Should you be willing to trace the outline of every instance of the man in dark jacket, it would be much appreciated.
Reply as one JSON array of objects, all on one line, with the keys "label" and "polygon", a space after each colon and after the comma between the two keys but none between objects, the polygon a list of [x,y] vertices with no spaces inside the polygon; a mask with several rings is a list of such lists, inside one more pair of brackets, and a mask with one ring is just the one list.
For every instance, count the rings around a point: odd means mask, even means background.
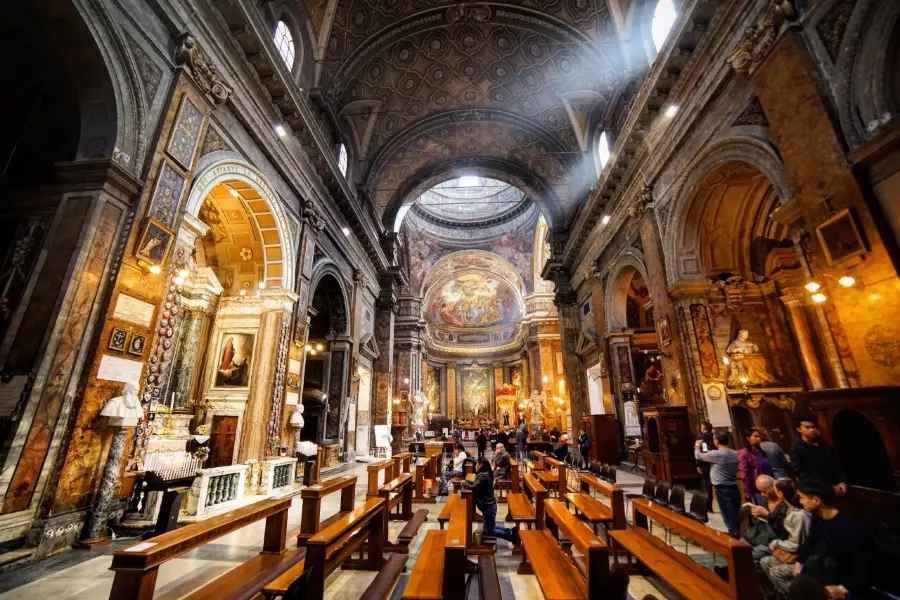
[{"label": "man in dark jacket", "polygon": [[485,451],[488,440],[486,435],[484,429],[480,429],[475,439],[477,447],[477,458],[483,458],[485,455]]},{"label": "man in dark jacket", "polygon": [[[501,538],[513,544],[517,544],[519,540],[518,527],[512,529],[496,526],[496,519],[497,505],[491,472],[490,463],[484,458],[479,458],[476,464],[476,477],[474,482],[465,481],[463,485],[468,489],[472,490],[476,508],[481,511],[483,518],[483,525],[482,529],[483,535]],[[508,466],[508,454],[506,454]]]},{"label": "man in dark jacket", "polygon": [[555,442],[559,441],[560,437],[560,433],[559,429],[555,426],[550,430],[550,435],[551,441]]},{"label": "man in dark jacket", "polygon": [[495,448],[494,463],[494,471],[493,475],[494,479],[507,479],[509,476],[511,466],[510,459],[510,455],[508,454],[504,445],[500,443],[498,443]]},{"label": "man in dark jacket", "polygon": [[508,433],[505,430],[501,429],[497,435],[496,444],[502,444],[505,448],[508,443],[509,439]]},{"label": "man in dark jacket", "polygon": [[515,436],[516,440],[517,450],[517,460],[521,461],[525,461],[527,457],[526,445],[527,437],[525,430],[524,423],[517,431]]},{"label": "man in dark jacket", "polygon": [[559,444],[553,452],[557,460],[564,461],[568,455],[568,438],[567,434],[563,434]]},{"label": "man in dark jacket", "polygon": [[578,438],[578,443],[579,451],[582,457],[586,462],[589,461],[589,452],[591,445],[591,441],[589,437],[584,428],[580,429],[580,434]]},{"label": "man in dark jacket", "polygon": [[820,439],[820,434],[814,419],[811,415],[796,415],[793,420],[799,437],[795,442],[791,454],[791,465],[800,481],[817,480],[832,487],[835,495],[842,496],[846,494],[848,487],[847,479],[841,471],[836,453],[833,448]]}]

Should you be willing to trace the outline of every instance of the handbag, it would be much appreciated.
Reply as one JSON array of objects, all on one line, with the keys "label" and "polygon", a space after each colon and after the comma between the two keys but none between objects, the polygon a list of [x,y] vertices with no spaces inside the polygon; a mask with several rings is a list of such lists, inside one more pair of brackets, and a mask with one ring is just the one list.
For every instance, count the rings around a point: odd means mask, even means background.
[{"label": "handbag", "polygon": [[792,564],[797,562],[798,557],[798,553],[793,553],[779,548],[775,548],[777,549],[772,550],[772,556],[782,564]]}]

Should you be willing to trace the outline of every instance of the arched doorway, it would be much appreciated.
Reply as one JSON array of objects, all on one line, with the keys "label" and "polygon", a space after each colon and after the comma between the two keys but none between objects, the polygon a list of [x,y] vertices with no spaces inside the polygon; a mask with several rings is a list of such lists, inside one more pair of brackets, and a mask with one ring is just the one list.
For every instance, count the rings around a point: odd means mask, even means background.
[{"label": "arched doorway", "polygon": [[309,306],[309,326],[308,339],[305,349],[305,364],[303,384],[304,415],[306,423],[301,431],[301,439],[331,446],[337,445],[341,454],[344,450],[348,412],[348,388],[352,343],[349,336],[348,307],[347,295],[341,282],[341,275],[327,266],[320,270]]}]

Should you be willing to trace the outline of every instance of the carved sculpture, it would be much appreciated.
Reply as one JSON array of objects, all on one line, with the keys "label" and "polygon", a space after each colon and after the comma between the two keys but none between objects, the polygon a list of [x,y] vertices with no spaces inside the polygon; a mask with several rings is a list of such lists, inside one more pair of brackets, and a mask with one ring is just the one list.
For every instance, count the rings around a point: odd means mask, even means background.
[{"label": "carved sculpture", "polygon": [[183,32],[180,37],[178,46],[175,53],[175,63],[187,67],[201,91],[208,96],[211,101],[218,104],[225,103],[233,90],[225,82],[216,68],[208,59],[200,49],[195,37],[188,32]]},{"label": "carved sculpture", "polygon": [[741,40],[725,60],[737,73],[749,73],[768,55],[777,40],[782,24],[787,20],[794,20],[798,15],[790,0],[778,0],[770,3],[758,22],[753,26],[747,27]]},{"label": "carved sculpture", "polygon": [[745,329],[741,329],[734,340],[730,343],[726,350],[730,360],[730,366],[728,380],[729,386],[740,386],[757,385],[776,382],[775,378],[769,373],[765,357],[760,352],[759,346],[749,340],[749,332]]},{"label": "carved sculpture", "polygon": [[428,403],[428,399],[422,391],[416,390],[411,394],[409,401],[412,416],[411,425],[417,427],[424,427],[425,425],[424,417],[425,409]]},{"label": "carved sculpture", "polygon": [[731,312],[740,312],[743,307],[743,298],[744,278],[740,276],[731,276],[724,280],[719,280],[715,281],[715,285],[725,294],[726,305],[726,309]]},{"label": "carved sculpture", "polygon": [[645,213],[654,203],[653,185],[646,181],[640,193],[627,210],[629,216],[639,221]]},{"label": "carved sculpture", "polygon": [[308,199],[304,201],[302,206],[303,210],[303,219],[312,227],[318,230],[323,230],[325,226],[325,221],[323,217],[316,207],[312,200]]}]

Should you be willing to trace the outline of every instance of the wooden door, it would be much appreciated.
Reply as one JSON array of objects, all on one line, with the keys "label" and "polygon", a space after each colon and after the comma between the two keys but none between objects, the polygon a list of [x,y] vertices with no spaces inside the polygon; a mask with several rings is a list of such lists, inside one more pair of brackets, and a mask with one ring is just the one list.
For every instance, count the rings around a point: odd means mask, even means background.
[{"label": "wooden door", "polygon": [[238,416],[231,416],[219,415],[213,417],[211,432],[210,447],[210,456],[208,467],[230,466],[233,460],[238,420]]}]

